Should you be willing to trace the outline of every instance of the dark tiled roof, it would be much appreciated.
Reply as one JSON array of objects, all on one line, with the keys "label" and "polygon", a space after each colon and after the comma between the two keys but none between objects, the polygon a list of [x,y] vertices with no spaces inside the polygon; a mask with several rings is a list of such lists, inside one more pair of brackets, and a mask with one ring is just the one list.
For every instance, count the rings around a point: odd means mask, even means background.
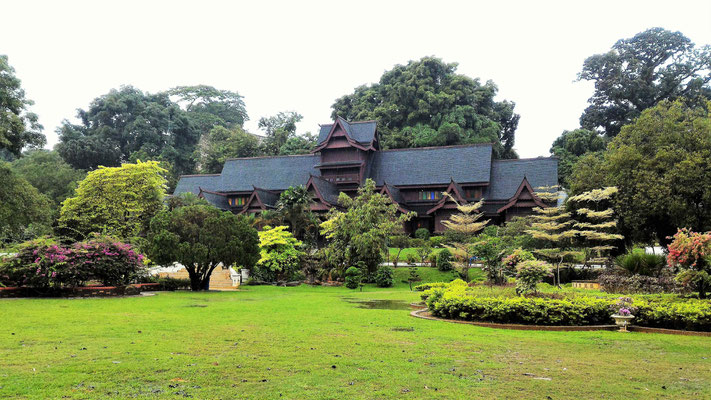
[{"label": "dark tiled roof", "polygon": [[387,184],[386,183],[387,189],[391,195],[393,201],[399,204],[404,205],[406,202],[401,193],[399,189],[389,184]]},{"label": "dark tiled roof", "polygon": [[328,181],[323,179],[318,176],[313,176],[313,183],[316,187],[325,201],[333,205],[337,205],[338,201],[339,191],[336,185]]},{"label": "dark tiled roof", "polygon": [[268,191],[260,188],[254,188],[263,204],[268,207],[275,208],[280,196],[276,193],[272,191]]},{"label": "dark tiled roof", "polygon": [[209,175],[187,175],[181,176],[177,185],[174,191],[174,195],[178,195],[183,193],[190,192],[198,196],[200,189],[215,191],[220,190],[221,182],[221,175],[211,174]]},{"label": "dark tiled roof", "polygon": [[254,186],[269,190],[283,190],[291,186],[304,185],[308,180],[310,174],[319,174],[314,167],[320,160],[319,155],[300,155],[298,156],[285,156],[232,159],[226,161],[222,171],[222,181],[219,191],[252,191]]},{"label": "dark tiled roof", "polygon": [[[349,122],[339,116],[338,121],[342,123],[347,135],[352,139],[359,143],[364,144],[372,143],[375,137],[376,127],[376,121]],[[327,125],[321,125],[318,142],[319,145],[324,142],[334,124],[329,124]]]},{"label": "dark tiled roof", "polygon": [[492,148],[490,144],[476,145],[441,147],[379,151],[374,153],[371,177],[379,186],[386,182],[392,185],[409,185],[448,184],[453,180],[460,183],[477,182],[488,182],[490,175]]},{"label": "dark tiled roof", "polygon": [[496,160],[492,162],[491,177],[491,182],[484,194],[484,198],[488,200],[507,200],[514,196],[525,176],[533,189],[535,190],[540,187],[557,185],[558,171],[558,160],[555,158],[536,158],[534,159],[508,160]]},{"label": "dark tiled roof", "polygon": [[226,210],[230,209],[227,196],[222,195],[203,191],[202,194],[205,199],[211,204],[221,209]]}]

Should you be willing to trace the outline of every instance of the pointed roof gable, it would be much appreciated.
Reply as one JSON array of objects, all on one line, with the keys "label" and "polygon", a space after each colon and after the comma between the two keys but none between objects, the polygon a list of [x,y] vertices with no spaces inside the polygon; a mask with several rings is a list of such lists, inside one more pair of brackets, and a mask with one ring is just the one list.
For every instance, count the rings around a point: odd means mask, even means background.
[{"label": "pointed roof gable", "polygon": [[313,152],[319,151],[325,147],[334,133],[339,127],[344,131],[347,141],[353,146],[363,150],[374,150],[374,144],[377,140],[376,132],[377,126],[376,121],[363,121],[349,122],[341,117],[337,117],[333,124],[321,125],[317,145]]},{"label": "pointed roof gable", "polygon": [[388,196],[393,203],[398,207],[399,211],[405,213],[410,212],[404,206],[405,201],[399,189],[394,186],[385,183],[381,189],[380,194]]},{"label": "pointed roof gable", "polygon": [[335,184],[317,176],[311,175],[306,185],[306,190],[313,190],[319,200],[328,205],[338,205],[338,201],[339,191]]},{"label": "pointed roof gable", "polygon": [[[463,195],[464,192],[461,186],[452,179],[450,183],[445,192],[451,195],[461,204],[466,204],[467,202]],[[427,214],[430,214],[444,206],[449,202],[453,203],[451,199],[447,196],[443,196],[434,207],[427,211]]]},{"label": "pointed roof gable", "polygon": [[532,203],[537,206],[542,207],[546,207],[546,204],[538,197],[528,181],[525,175],[515,194],[511,198],[507,204],[497,210],[497,213],[500,213],[510,208],[523,201],[528,203]]},{"label": "pointed roof gable", "polygon": [[279,193],[277,192],[264,189],[256,187],[253,187],[253,191],[240,212],[241,213],[245,213],[248,209],[253,208],[258,208],[263,210],[272,209],[276,209],[276,204],[279,198]]}]

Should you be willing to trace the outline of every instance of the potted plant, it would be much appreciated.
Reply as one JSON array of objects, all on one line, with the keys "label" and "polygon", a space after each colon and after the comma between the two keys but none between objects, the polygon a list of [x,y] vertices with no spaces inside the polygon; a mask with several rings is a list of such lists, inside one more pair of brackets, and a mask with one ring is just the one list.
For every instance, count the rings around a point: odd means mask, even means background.
[{"label": "potted plant", "polygon": [[627,327],[634,318],[633,311],[635,310],[632,304],[633,300],[628,297],[620,297],[615,305],[612,306],[613,313],[612,317],[615,321],[616,325],[620,326],[620,332],[628,332]]}]

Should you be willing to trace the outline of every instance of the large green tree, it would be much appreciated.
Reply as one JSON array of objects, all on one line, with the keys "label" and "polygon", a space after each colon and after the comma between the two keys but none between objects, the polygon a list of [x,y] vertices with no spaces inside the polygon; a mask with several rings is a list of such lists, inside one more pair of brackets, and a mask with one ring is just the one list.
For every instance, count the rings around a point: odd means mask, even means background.
[{"label": "large green tree", "polygon": [[12,167],[15,172],[29,182],[42,193],[48,196],[57,206],[68,197],[72,196],[77,185],[86,175],[84,171],[73,168],[63,160],[59,154],[55,151],[41,150],[33,150],[25,153],[23,157],[13,161]]},{"label": "large green tree", "polygon": [[180,86],[170,89],[167,93],[175,98],[176,102],[187,111],[189,119],[202,135],[218,125],[228,128],[242,127],[244,123],[248,118],[243,98],[239,93],[225,90],[221,90],[205,85],[197,85],[193,86]]},{"label": "large green tree", "polygon": [[247,132],[238,126],[230,129],[220,126],[214,126],[207,134],[203,134],[196,150],[196,155],[198,170],[202,173],[219,173],[224,165],[225,161],[229,158],[238,157],[251,157],[260,155],[259,141],[257,137]]},{"label": "large green tree", "polygon": [[13,171],[8,163],[0,161],[0,243],[10,241],[19,241],[30,239],[33,233],[40,234],[48,230],[52,214],[52,206],[51,201],[28,182]]},{"label": "large green tree", "polygon": [[63,234],[70,236],[86,237],[92,232],[105,234],[123,239],[132,239],[140,236],[144,238],[151,218],[164,207],[163,202],[166,194],[164,174],[167,172],[154,161],[125,164],[120,167],[102,167],[88,173],[87,177],[79,183],[75,196],[65,200],[60,211],[59,226]]},{"label": "large green tree", "polygon": [[303,185],[302,186],[290,187],[280,194],[280,197],[276,205],[276,211],[283,220],[288,223],[294,236],[298,239],[304,241],[315,242],[318,232],[318,218],[310,211],[310,206],[313,201],[312,196]]},{"label": "large green tree", "polygon": [[400,148],[490,142],[495,143],[495,155],[501,158],[516,158],[513,148],[515,132],[520,115],[514,113],[514,102],[494,100],[499,88],[491,81],[481,84],[479,80],[456,73],[457,63],[444,63],[440,58],[426,57],[404,65],[398,65],[383,74],[378,83],[356,87],[355,92],[337,99],[333,106],[332,118],[340,116],[349,120],[377,120],[383,148]]},{"label": "large green tree", "polygon": [[191,290],[197,291],[206,289],[212,273],[220,264],[227,267],[234,265],[251,269],[259,259],[258,231],[251,227],[244,216],[238,216],[209,205],[192,205],[161,211],[152,219],[148,236],[148,256],[158,264],[167,265],[177,262],[185,266],[191,281]]},{"label": "large green tree", "polygon": [[555,156],[559,158],[558,169],[558,174],[559,184],[567,188],[571,187],[569,180],[573,168],[577,161],[583,156],[589,153],[599,153],[605,150],[608,140],[597,132],[592,130],[584,129],[578,129],[570,131],[564,131],[553,143],[550,152]]},{"label": "large green tree", "polygon": [[580,119],[582,128],[600,131],[610,138],[618,134],[623,126],[631,122],[644,110],[666,99],[673,100],[680,97],[695,99],[699,97],[711,98],[711,89],[708,84],[711,79],[711,46],[696,47],[691,41],[680,32],[673,32],[660,28],[651,28],[630,38],[618,40],[607,53],[593,55],[585,60],[579,79],[593,81],[595,85],[595,91]]},{"label": "large green tree", "polygon": [[[603,159],[590,159],[588,163],[576,167],[572,176],[583,182],[599,182],[603,185],[616,186],[619,190],[614,199],[614,208],[619,218],[619,228],[627,239],[646,242],[657,241],[665,245],[680,226],[697,231],[711,231],[711,117],[709,113],[711,102],[690,105],[681,99],[672,102],[665,100],[654,107],[645,110],[635,122],[622,128],[621,133],[610,143]],[[580,185],[581,189],[590,189]]]},{"label": "large green tree", "polygon": [[148,94],[130,86],[124,86],[117,90],[113,89],[107,94],[94,99],[87,110],[78,110],[79,124],[73,124],[66,120],[58,130],[59,143],[55,146],[60,155],[73,167],[88,170],[95,169],[99,166],[116,167],[125,162],[140,159],[158,160],[164,162],[171,170],[171,176],[194,172],[193,153],[199,138],[199,132],[193,127],[187,114],[176,104],[172,102],[167,93]]},{"label": "large green tree", "polygon": [[6,55],[0,55],[0,152],[7,152],[15,156],[20,156],[22,149],[26,147],[41,148],[46,142],[45,136],[41,133],[42,127],[38,122],[38,116],[28,110],[33,102],[25,97],[25,93],[21,86],[21,82],[15,75],[15,70],[10,66]]}]

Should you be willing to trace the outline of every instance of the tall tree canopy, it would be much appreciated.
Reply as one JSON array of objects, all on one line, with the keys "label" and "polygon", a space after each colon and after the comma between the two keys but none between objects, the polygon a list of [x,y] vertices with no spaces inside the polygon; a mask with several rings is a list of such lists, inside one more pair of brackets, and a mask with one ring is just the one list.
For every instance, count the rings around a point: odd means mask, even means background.
[{"label": "tall tree canopy", "polygon": [[100,166],[115,167],[125,162],[140,159],[160,160],[170,165],[172,176],[194,172],[193,153],[199,138],[199,132],[192,127],[188,115],[164,93],[148,94],[130,86],[125,86],[117,90],[113,89],[107,94],[93,100],[88,110],[77,110],[81,124],[73,124],[65,120],[58,130],[60,142],[55,146],[60,155],[71,165],[76,168],[91,170]]},{"label": "tall tree canopy", "polygon": [[0,55],[0,151],[6,151],[15,156],[19,156],[23,148],[28,147],[41,148],[46,142],[45,136],[41,133],[42,127],[38,122],[37,115],[29,111],[29,107],[34,103],[30,100],[25,98],[25,93],[21,86],[21,82],[15,75],[15,70],[10,66],[6,55]]},{"label": "tall tree canopy", "polygon": [[259,140],[256,136],[245,131],[239,126],[229,129],[222,126],[214,126],[207,134],[203,134],[196,150],[197,167],[200,173],[220,173],[225,162],[228,158],[241,157],[252,157],[260,155]]},{"label": "tall tree canopy", "polygon": [[576,129],[572,131],[564,131],[553,143],[550,152],[559,158],[558,170],[559,182],[564,187],[569,188],[570,184],[569,180],[573,167],[580,157],[588,153],[602,152],[606,148],[608,141],[606,138],[595,131],[586,129]]},{"label": "tall tree canopy", "polygon": [[25,235],[26,230],[38,233],[43,229],[33,229],[38,226],[49,227],[52,213],[51,201],[28,182],[13,171],[8,163],[0,161],[0,200],[0,237],[0,243],[7,241],[19,241],[30,238],[33,234]]},{"label": "tall tree canopy", "polygon": [[25,179],[42,193],[48,196],[57,206],[68,197],[72,196],[77,185],[86,175],[84,171],[75,169],[65,162],[56,151],[51,151],[43,150],[33,150],[25,153],[23,157],[13,161],[12,166],[13,170],[21,177]]},{"label": "tall tree canopy", "polygon": [[175,98],[177,103],[185,108],[190,120],[202,135],[217,126],[222,126],[228,128],[241,127],[248,118],[243,98],[239,93],[225,90],[221,90],[205,85],[198,85],[194,86],[180,86],[170,89],[167,93]]},{"label": "tall tree canopy", "polygon": [[62,205],[59,221],[60,229],[66,230],[65,234],[69,236],[86,236],[92,233],[101,233],[124,239],[131,239],[138,236],[145,236],[151,218],[162,209],[165,195],[165,171],[155,161],[139,162],[135,164],[125,164],[120,167],[102,167],[88,173],[87,177],[79,183],[75,197],[68,198]]},{"label": "tall tree canopy", "polygon": [[515,158],[514,137],[520,115],[514,113],[514,103],[508,101],[494,102],[498,88],[491,80],[482,85],[479,80],[456,73],[457,63],[444,63],[440,58],[426,57],[416,61],[411,61],[406,65],[398,65],[383,74],[378,83],[356,87],[355,92],[337,99],[333,106],[332,119],[340,116],[349,120],[377,120],[383,148],[401,148],[488,142],[495,142],[495,155],[502,158]]},{"label": "tall tree canopy", "polygon": [[607,53],[594,55],[585,60],[579,79],[594,81],[595,91],[580,119],[582,128],[601,131],[609,137],[613,137],[619,133],[622,126],[629,123],[645,109],[653,106],[662,100],[683,97],[694,99],[700,97],[711,98],[711,89],[708,84],[711,79],[711,46],[696,47],[691,41],[680,32],[673,32],[660,28],[652,28],[638,34],[631,38],[618,40]]},{"label": "tall tree canopy", "polygon": [[259,121],[258,127],[264,130],[265,136],[262,142],[262,153],[266,155],[285,155],[304,154],[309,153],[314,146],[317,138],[309,133],[302,135],[296,133],[297,128],[296,124],[302,120],[303,116],[297,112],[290,111],[286,112],[280,112],[274,116],[262,117]]},{"label": "tall tree canopy", "polygon": [[[621,132],[610,144],[602,159],[592,158],[576,165],[574,175],[576,180],[617,187],[619,191],[614,200],[614,208],[619,217],[619,228],[626,238],[644,242],[657,241],[665,245],[678,228],[685,227],[701,232],[711,230],[711,118],[709,114],[710,102],[700,105],[690,105],[681,99],[674,101],[664,100],[657,105],[644,111],[634,123],[623,127]],[[577,184],[576,190],[587,190],[592,188]]]}]

